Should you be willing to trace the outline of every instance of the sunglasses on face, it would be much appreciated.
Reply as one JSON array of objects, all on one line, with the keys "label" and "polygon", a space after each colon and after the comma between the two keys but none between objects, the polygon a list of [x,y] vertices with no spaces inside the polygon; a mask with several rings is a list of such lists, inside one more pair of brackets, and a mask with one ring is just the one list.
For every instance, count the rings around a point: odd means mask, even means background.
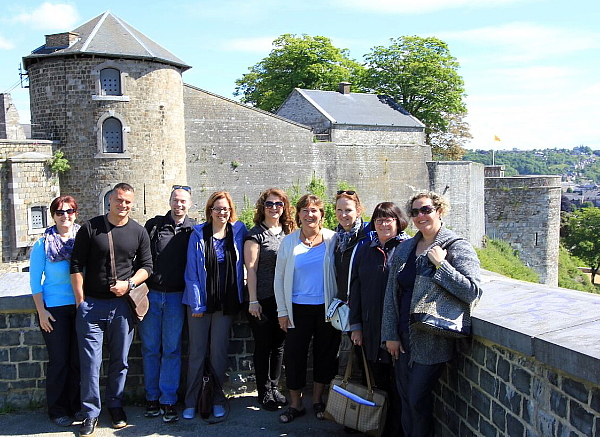
[{"label": "sunglasses on face", "polygon": [[280,201],[272,202],[274,201],[266,201],[264,204],[265,208],[283,208],[284,206],[284,202]]},{"label": "sunglasses on face", "polygon": [[346,194],[350,195],[351,196],[356,194],[356,191],[350,190],[339,190],[338,192],[337,190],[337,195]]},{"label": "sunglasses on face", "polygon": [[410,216],[413,217],[417,217],[420,213],[424,215],[428,215],[434,212],[436,209],[434,206],[426,205],[419,208],[414,208],[410,210]]},{"label": "sunglasses on face", "polygon": [[191,187],[186,185],[173,185],[172,187],[172,191],[173,191],[177,190],[182,189],[190,193],[191,195]]},{"label": "sunglasses on face", "polygon": [[215,207],[211,208],[211,210],[216,213],[220,213],[222,212],[227,213],[231,211],[231,208],[229,207],[222,207],[220,208]]},{"label": "sunglasses on face", "polygon": [[56,210],[54,214],[58,216],[67,215],[72,215],[77,212],[76,210],[71,208],[72,209],[62,210]]},{"label": "sunglasses on face", "polygon": [[390,225],[397,219],[393,218],[380,218],[375,220],[375,224],[378,225]]}]

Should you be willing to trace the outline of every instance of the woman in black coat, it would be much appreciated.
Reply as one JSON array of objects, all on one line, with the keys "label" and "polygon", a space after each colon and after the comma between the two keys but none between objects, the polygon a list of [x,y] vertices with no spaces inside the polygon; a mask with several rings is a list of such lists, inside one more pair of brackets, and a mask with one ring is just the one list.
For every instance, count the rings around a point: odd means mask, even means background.
[{"label": "woman in black coat", "polygon": [[375,207],[371,221],[376,230],[372,234],[372,241],[361,246],[357,252],[352,272],[350,288],[350,320],[351,338],[354,344],[363,346],[371,369],[374,375],[376,386],[387,392],[390,405],[384,435],[393,436],[402,435],[399,421],[400,413],[400,403],[395,381],[391,356],[387,350],[381,348],[381,324],[385,291],[388,278],[388,263],[398,245],[410,236],[403,232],[409,223],[406,215],[393,202],[382,202]]}]

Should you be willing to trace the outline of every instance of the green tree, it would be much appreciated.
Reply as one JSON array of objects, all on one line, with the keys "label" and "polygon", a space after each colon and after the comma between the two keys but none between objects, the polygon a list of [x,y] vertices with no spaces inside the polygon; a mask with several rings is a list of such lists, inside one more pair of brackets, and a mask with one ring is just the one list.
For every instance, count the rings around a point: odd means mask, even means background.
[{"label": "green tree", "polygon": [[[365,57],[368,67],[365,84],[375,92],[391,96],[408,111],[426,125],[427,144],[432,144],[432,139],[439,139],[435,145],[439,155],[445,149],[454,149],[456,144],[462,145],[468,137],[468,125],[462,121],[467,112],[464,100],[466,96],[462,77],[458,73],[459,63],[451,54],[446,43],[434,37],[405,36],[390,40],[391,44],[387,47],[383,46],[375,46]],[[453,123],[462,125],[461,129],[450,130]],[[454,141],[449,141],[447,135]]]},{"label": "green tree", "polygon": [[594,278],[600,268],[600,208],[588,207],[572,212],[569,218],[565,239],[565,244],[570,253],[586,263],[591,270],[591,282],[594,283]]},{"label": "green tree", "polygon": [[298,36],[291,34],[284,34],[273,41],[273,48],[269,55],[253,66],[249,68],[249,72],[240,79],[236,80],[235,96],[242,96],[241,101],[267,111],[275,111],[295,88],[300,88],[322,90],[336,90],[339,82],[348,81],[353,83],[360,90],[360,83],[364,74],[364,67],[349,58],[349,52],[345,49],[336,48],[328,37],[318,36],[313,37],[306,35]]}]

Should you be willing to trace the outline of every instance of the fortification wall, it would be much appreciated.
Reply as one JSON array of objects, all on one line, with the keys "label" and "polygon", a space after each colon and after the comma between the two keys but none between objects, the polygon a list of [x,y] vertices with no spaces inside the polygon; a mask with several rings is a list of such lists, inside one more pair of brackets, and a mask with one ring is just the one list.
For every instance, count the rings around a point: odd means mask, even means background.
[{"label": "fortification wall", "polygon": [[430,189],[447,197],[450,203],[450,212],[443,218],[446,225],[468,240],[476,247],[480,247],[485,233],[484,195],[484,168],[482,164],[466,161],[451,162],[439,161],[431,161],[427,163],[429,174]]},{"label": "fortification wall", "polygon": [[560,187],[560,176],[517,176],[513,177],[493,177],[485,178],[485,204],[486,236],[508,242],[518,253],[521,260],[537,272],[541,283],[557,286],[558,282],[558,266],[561,188]]},{"label": "fortification wall", "polygon": [[[31,111],[34,138],[58,140],[55,149],[61,148],[72,167],[61,179],[61,192],[75,196],[81,206],[80,217],[86,219],[102,213],[104,197],[107,191],[118,182],[129,182],[136,190],[136,204],[131,215],[140,222],[158,213],[164,213],[164,205],[172,185],[186,183],[185,147],[181,72],[178,68],[148,61],[124,60],[109,61],[102,57],[67,59],[51,57],[34,62],[29,66]],[[123,129],[124,147],[123,153],[102,153],[101,136],[102,118],[115,117],[121,121]],[[120,69],[123,95],[117,96],[99,96],[99,71],[104,66]]]},{"label": "fortification wall", "polygon": [[348,125],[335,125],[332,131],[332,136],[331,140],[337,144],[344,145],[369,145],[373,146],[398,144],[402,145],[421,146],[425,143],[425,134],[422,128],[407,128],[392,126],[370,126]]},{"label": "fortification wall", "polygon": [[313,173],[324,180],[333,195],[339,182],[344,181],[357,188],[368,215],[379,201],[390,200],[403,204],[414,191],[428,187],[426,161],[431,159],[431,149],[426,146],[404,145],[384,145],[376,147],[356,145],[340,145],[324,142],[314,142],[312,132],[305,127],[265,112],[250,108],[224,98],[190,86],[184,86],[188,167],[188,181],[194,190],[195,211],[202,210],[207,197],[213,191],[223,189],[231,192],[238,207],[243,205],[245,195],[252,205],[261,191],[272,186],[287,189],[298,184],[303,192]]},{"label": "fortification wall", "polygon": [[[470,435],[523,437],[544,436],[591,436],[600,434],[600,345],[596,339],[600,327],[600,296],[593,294],[507,279],[487,272],[483,278],[484,295],[473,313],[473,338],[464,344],[461,353],[447,366],[435,391],[436,436],[461,436]],[[0,281],[5,294],[0,299],[0,407],[9,404],[22,407],[43,401],[46,353],[34,313],[35,309],[26,284],[26,274],[12,274],[12,280],[5,275]],[[240,318],[235,322],[230,335],[228,393],[254,390],[252,362],[253,341],[246,321]],[[130,367],[126,389],[128,396],[139,398],[143,392],[143,379],[139,341],[137,336],[130,353]],[[10,288],[17,297],[6,294],[6,280],[18,285]]]}]

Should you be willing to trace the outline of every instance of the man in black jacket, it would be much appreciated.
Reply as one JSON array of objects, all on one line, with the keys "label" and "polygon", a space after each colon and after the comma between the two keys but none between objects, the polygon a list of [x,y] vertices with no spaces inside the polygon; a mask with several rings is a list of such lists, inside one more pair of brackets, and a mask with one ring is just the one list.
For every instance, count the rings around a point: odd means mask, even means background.
[{"label": "man in black jacket", "polygon": [[[71,258],[71,279],[77,307],[76,324],[80,355],[81,373],[81,391],[82,411],[85,417],[80,430],[80,437],[93,436],[101,408],[99,381],[102,358],[102,344],[106,337],[109,355],[106,403],[115,429],[127,426],[127,419],[122,406],[123,395],[128,367],[127,359],[134,332],[134,317],[126,296],[130,290],[146,280],[152,272],[152,261],[148,236],[143,227],[129,217],[134,199],[133,186],[120,182],[113,189],[109,197],[110,210],[106,216],[98,216],[84,223],[77,234]],[[115,260],[113,264],[108,234],[110,230]]]},{"label": "man in black jacket", "polygon": [[190,187],[175,185],[170,196],[170,210],[164,216],[160,215],[148,220],[145,227],[150,237],[152,257],[154,266],[153,273],[147,281],[150,291],[148,296],[150,304],[148,313],[138,327],[142,345],[142,352],[147,405],[145,417],[155,417],[162,414],[164,422],[176,422],[179,418],[174,406],[177,402],[177,392],[179,385],[181,369],[181,336],[185,314],[182,298],[185,285],[184,274],[186,263],[188,242],[195,222],[186,215],[192,203]]}]

